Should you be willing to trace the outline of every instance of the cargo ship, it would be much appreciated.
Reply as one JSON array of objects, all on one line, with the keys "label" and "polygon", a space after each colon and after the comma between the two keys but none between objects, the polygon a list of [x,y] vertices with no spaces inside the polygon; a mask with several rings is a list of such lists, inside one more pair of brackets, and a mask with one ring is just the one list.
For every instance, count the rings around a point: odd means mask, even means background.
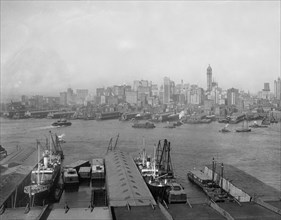
[{"label": "cargo ship", "polygon": [[[182,202],[184,195],[181,193],[175,192],[177,188],[173,191],[173,185],[177,184],[174,176],[172,164],[170,154],[170,143],[165,139],[163,140],[159,140],[157,148],[154,148],[154,158],[152,161],[146,154],[144,150],[142,153],[141,158],[135,159],[135,163],[136,163],[146,183],[154,198],[161,201],[166,198],[168,202]],[[187,194],[184,191],[183,194]]]},{"label": "cargo ship", "polygon": [[40,147],[41,145],[39,141],[37,141],[38,155],[38,162],[34,169],[32,170],[31,175],[31,184],[24,187],[24,192],[30,196],[28,197],[36,196],[37,199],[43,199],[47,197],[56,187],[56,183],[59,179],[61,168],[61,162],[63,157],[63,153],[60,146],[58,142],[53,139],[51,132],[50,133],[50,137],[49,146],[48,150],[44,150],[42,156],[43,154],[42,160],[40,153]]}]

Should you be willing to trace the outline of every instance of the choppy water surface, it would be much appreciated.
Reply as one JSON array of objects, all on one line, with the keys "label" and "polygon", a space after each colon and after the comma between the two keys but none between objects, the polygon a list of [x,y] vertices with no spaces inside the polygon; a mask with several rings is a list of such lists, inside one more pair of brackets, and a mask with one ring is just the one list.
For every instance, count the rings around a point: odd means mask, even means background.
[{"label": "choppy water surface", "polygon": [[274,124],[267,128],[260,128],[254,129],[249,133],[236,133],[235,128],[240,127],[242,124],[228,126],[233,131],[229,133],[219,133],[218,131],[223,125],[216,122],[209,124],[198,125],[184,124],[183,126],[172,129],[162,128],[166,125],[164,123],[156,124],[156,129],[133,129],[131,122],[122,122],[117,120],[101,121],[88,120],[90,121],[72,120],[72,126],[68,127],[57,128],[50,126],[53,120],[47,119],[38,119],[10,120],[1,118],[1,143],[10,153],[14,151],[17,145],[21,147],[35,147],[36,139],[44,143],[49,130],[59,135],[64,133],[66,142],[63,146],[65,156],[65,165],[79,159],[83,159],[90,160],[94,157],[104,157],[107,149],[110,138],[120,134],[118,145],[119,149],[129,153],[135,157],[143,147],[143,139],[145,139],[146,150],[152,154],[154,144],[157,144],[159,140],[167,138],[171,143],[171,155],[174,168],[177,177],[183,185],[189,185],[186,176],[187,171],[195,168],[202,168],[206,164],[210,164],[214,156],[218,161],[236,166],[271,186],[280,190],[281,174],[280,162],[281,158],[280,145],[280,124]]}]

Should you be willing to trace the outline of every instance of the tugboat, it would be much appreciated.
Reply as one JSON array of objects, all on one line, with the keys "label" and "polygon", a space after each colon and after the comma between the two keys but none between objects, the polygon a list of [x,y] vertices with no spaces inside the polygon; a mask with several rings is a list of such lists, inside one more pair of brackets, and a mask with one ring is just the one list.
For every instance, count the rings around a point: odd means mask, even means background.
[{"label": "tugboat", "polygon": [[229,124],[226,124],[223,128],[219,130],[219,132],[226,133],[230,132],[231,131],[227,129],[227,128]]},{"label": "tugboat", "polygon": [[154,124],[150,122],[140,123],[137,122],[133,124],[132,127],[135,128],[155,128],[155,125]]},{"label": "tugboat", "polygon": [[73,124],[65,119],[61,119],[57,121],[53,123],[52,122],[52,126],[70,126]]},{"label": "tugboat", "polygon": [[50,192],[54,191],[55,187],[60,175],[61,166],[61,162],[63,155],[62,151],[59,144],[54,141],[50,131],[50,138],[49,149],[43,152],[43,157],[41,160],[40,149],[41,144],[37,140],[38,154],[38,163],[31,173],[31,185],[25,186],[24,188],[24,192],[29,195],[30,199],[34,196],[40,199],[47,198]]}]

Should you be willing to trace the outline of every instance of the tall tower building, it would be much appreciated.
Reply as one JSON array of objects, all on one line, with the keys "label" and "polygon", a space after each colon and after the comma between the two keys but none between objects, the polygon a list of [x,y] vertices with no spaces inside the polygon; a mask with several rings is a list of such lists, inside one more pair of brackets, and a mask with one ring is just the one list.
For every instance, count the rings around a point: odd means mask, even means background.
[{"label": "tall tower building", "polygon": [[168,104],[170,102],[170,98],[171,94],[170,92],[171,88],[170,83],[171,85],[170,80],[168,77],[164,77],[163,95],[163,104]]},{"label": "tall tower building", "polygon": [[207,91],[211,91],[212,87],[212,69],[210,65],[210,63],[207,69]]}]

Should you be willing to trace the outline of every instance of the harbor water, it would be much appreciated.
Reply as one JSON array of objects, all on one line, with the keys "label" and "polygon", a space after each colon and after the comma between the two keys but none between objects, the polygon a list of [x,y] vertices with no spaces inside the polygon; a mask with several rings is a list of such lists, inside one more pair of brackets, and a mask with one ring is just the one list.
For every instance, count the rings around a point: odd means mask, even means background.
[{"label": "harbor water", "polygon": [[132,122],[124,122],[117,120],[98,121],[92,120],[72,120],[72,126],[66,127],[52,127],[53,120],[49,119],[32,119],[12,120],[1,118],[1,145],[6,148],[9,154],[20,148],[35,147],[38,139],[44,146],[50,130],[58,135],[65,134],[63,148],[65,156],[64,164],[68,164],[78,160],[93,160],[91,158],[104,157],[107,150],[110,138],[115,137],[119,134],[119,140],[117,146],[119,149],[130,154],[134,157],[138,156],[140,151],[145,147],[146,151],[153,156],[153,146],[157,144],[160,139],[168,139],[171,143],[171,154],[174,171],[178,181],[187,189],[188,197],[196,201],[196,198],[203,199],[202,193],[189,183],[186,176],[188,170],[195,169],[202,169],[204,165],[211,163],[213,157],[219,162],[230,164],[246,172],[280,191],[281,189],[281,170],[280,123],[276,124],[272,124],[267,128],[252,128],[252,132],[240,133],[235,132],[235,128],[240,128],[242,124],[229,125],[228,129],[232,132],[224,133],[218,132],[224,125],[217,122],[213,122],[209,124],[185,124],[174,129],[164,128],[167,124],[163,123],[156,124],[156,128],[152,129],[138,129],[132,128]]}]

